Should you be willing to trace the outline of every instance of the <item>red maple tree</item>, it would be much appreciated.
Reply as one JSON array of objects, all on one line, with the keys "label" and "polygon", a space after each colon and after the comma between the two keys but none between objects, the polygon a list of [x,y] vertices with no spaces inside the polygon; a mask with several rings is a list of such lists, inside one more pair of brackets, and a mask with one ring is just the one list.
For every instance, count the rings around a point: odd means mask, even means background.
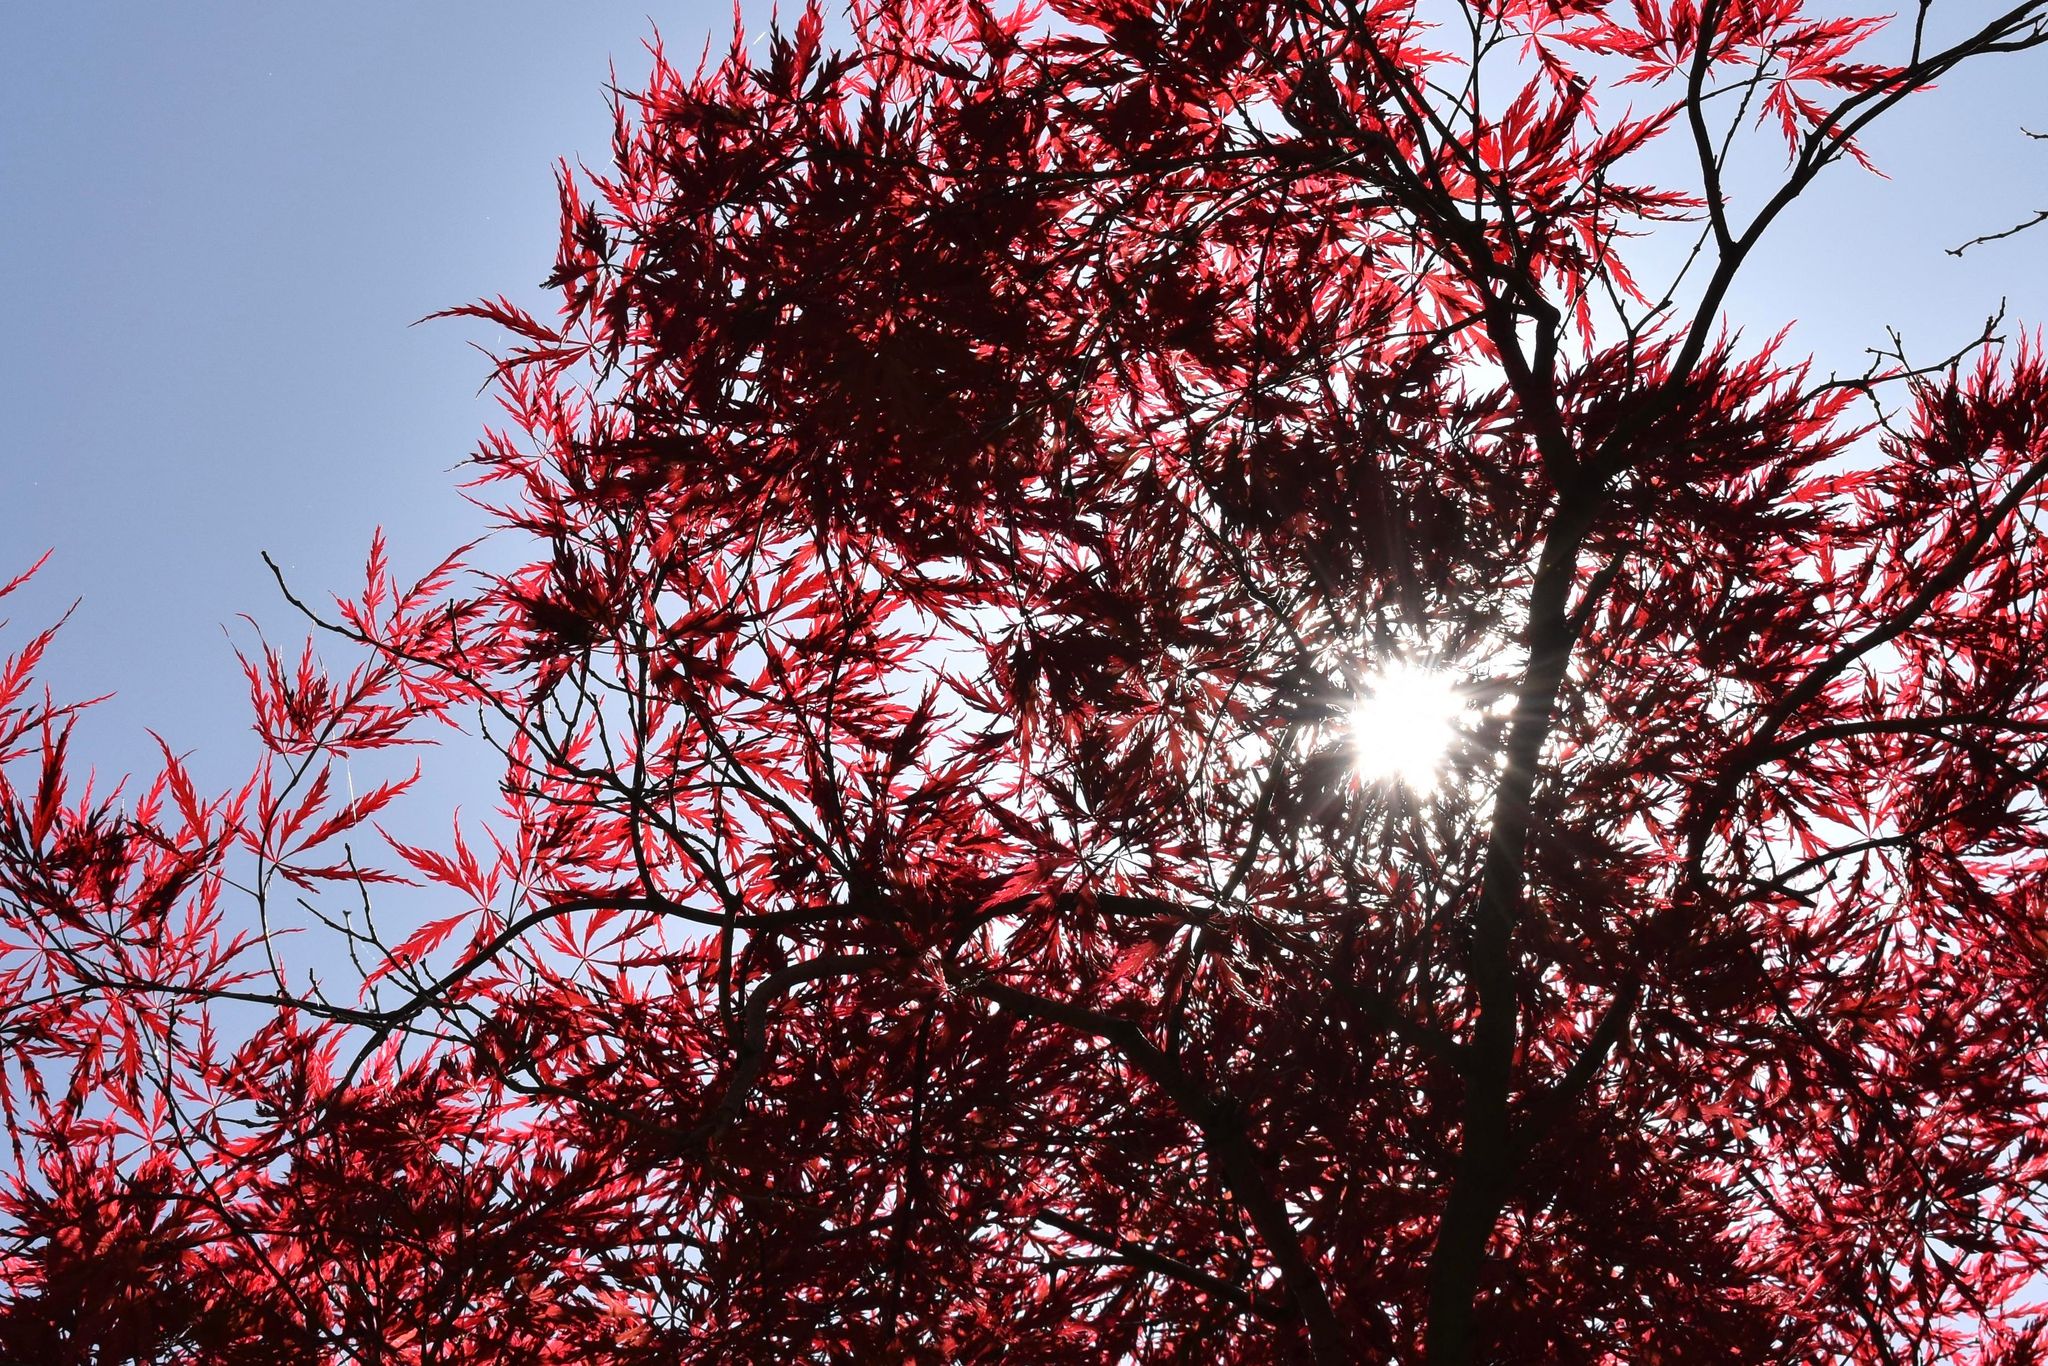
[{"label": "red maple tree", "polygon": [[[496,377],[511,422],[481,449],[476,489],[499,523],[489,571],[461,552],[407,589],[374,548],[363,593],[312,613],[338,666],[262,644],[246,662],[264,758],[244,788],[205,797],[172,752],[147,787],[95,793],[68,761],[75,710],[37,696],[38,636],[0,671],[0,1104],[13,1157],[0,1192],[0,1360],[11,1362],[2041,1362],[2048,1249],[2048,356],[2026,340],[1836,378],[1724,323],[1728,289],[1782,213],[1881,116],[1968,61],[2048,43],[2048,0],[1943,28],[1927,2],[1897,27],[1788,0],[1061,0],[1047,20],[966,0],[855,0],[847,49],[827,51],[820,12],[690,70],[665,60],[619,105],[612,166],[561,173],[560,317],[545,322],[502,300],[463,309],[514,334]],[[436,849],[380,832],[408,777],[363,778],[447,722],[487,738],[504,758],[501,811]],[[1691,244],[1669,280],[1627,263],[1678,232]],[[1380,705],[1434,687],[1445,716],[1427,719]]]}]

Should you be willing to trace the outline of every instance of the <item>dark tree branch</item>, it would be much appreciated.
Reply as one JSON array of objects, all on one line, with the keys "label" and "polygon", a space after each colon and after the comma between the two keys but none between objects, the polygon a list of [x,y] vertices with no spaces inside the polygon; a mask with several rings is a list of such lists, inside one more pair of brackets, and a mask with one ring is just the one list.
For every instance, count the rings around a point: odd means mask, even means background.
[{"label": "dark tree branch", "polygon": [[1031,993],[992,978],[961,985],[1017,1013],[1058,1024],[1106,1041],[1174,1103],[1181,1115],[1198,1129],[1218,1166],[1224,1185],[1247,1214],[1278,1269],[1284,1286],[1300,1313],[1314,1360],[1334,1366],[1354,1361],[1349,1336],[1334,1314],[1320,1275],[1305,1253],[1291,1218],[1273,1193],[1263,1160],[1233,1109],[1212,1099],[1176,1059],[1162,1052],[1130,1021]]}]

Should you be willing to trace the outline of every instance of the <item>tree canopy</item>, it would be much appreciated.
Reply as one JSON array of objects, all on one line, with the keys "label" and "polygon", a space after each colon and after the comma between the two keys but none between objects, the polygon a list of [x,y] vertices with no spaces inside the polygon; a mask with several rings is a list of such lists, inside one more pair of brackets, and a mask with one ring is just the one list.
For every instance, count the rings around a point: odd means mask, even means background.
[{"label": "tree canopy", "polygon": [[[1048,15],[963,0],[854,0],[836,47],[820,9],[692,65],[663,54],[617,104],[610,164],[562,168],[556,315],[498,298],[454,310],[504,327],[494,378],[508,417],[476,453],[473,488],[497,530],[410,582],[373,546],[362,590],[322,606],[279,578],[317,643],[250,645],[245,662],[261,756],[245,786],[203,794],[167,743],[161,773],[115,792],[80,776],[73,707],[34,684],[45,632],[0,668],[0,1361],[48,1363],[1231,1362],[2040,1362],[2048,1252],[2048,355],[1998,320],[1949,357],[1880,346],[1868,371],[1835,375],[1725,317],[1730,288],[1792,204],[1933,83],[2048,43],[2048,0],[1867,18],[1793,0],[1057,0]],[[503,756],[497,811],[429,844],[399,825],[415,749],[459,725]]]}]

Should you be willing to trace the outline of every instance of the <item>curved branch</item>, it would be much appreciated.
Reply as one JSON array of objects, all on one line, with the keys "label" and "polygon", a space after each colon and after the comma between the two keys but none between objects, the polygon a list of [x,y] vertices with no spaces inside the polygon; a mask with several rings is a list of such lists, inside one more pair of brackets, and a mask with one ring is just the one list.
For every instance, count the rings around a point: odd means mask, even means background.
[{"label": "curved branch", "polygon": [[888,960],[884,955],[866,953],[828,955],[790,964],[769,975],[750,993],[743,1012],[744,1025],[741,1043],[722,1095],[699,1123],[677,1138],[677,1149],[686,1152],[710,1142],[739,1118],[767,1060],[767,1032],[770,1010],[799,986],[831,977],[850,975]]}]

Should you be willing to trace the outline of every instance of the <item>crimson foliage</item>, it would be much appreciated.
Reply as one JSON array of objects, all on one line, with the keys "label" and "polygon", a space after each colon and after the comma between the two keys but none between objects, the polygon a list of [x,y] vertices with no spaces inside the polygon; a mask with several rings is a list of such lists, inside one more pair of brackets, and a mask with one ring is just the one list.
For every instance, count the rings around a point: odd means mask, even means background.
[{"label": "crimson foliage", "polygon": [[[1047,20],[963,0],[855,0],[847,50],[827,51],[820,12],[687,72],[663,58],[619,107],[612,166],[561,175],[560,316],[544,322],[503,299],[463,309],[512,333],[496,376],[511,422],[477,457],[504,573],[453,558],[405,589],[374,549],[364,592],[317,617],[338,667],[262,645],[246,663],[264,759],[241,790],[202,796],[176,757],[124,800],[82,790],[68,763],[73,710],[35,698],[36,639],[0,673],[0,1097],[15,1160],[0,1197],[0,1357],[13,1362],[2039,1362],[2048,1350],[2036,1304],[2048,1264],[2048,667],[2048,357],[2025,342],[1839,379],[1723,326],[1722,300],[1771,225],[1873,120],[1963,63],[2048,42],[2041,0],[1946,35],[1925,3],[1910,34],[1784,0],[1063,0]],[[436,850],[378,833],[409,779],[356,781],[442,722],[467,723],[505,757],[499,817]],[[1438,782],[1375,777],[1347,718],[1392,669],[1449,675],[1464,705]],[[1647,245],[1695,241],[1678,280],[1649,283]]]}]

